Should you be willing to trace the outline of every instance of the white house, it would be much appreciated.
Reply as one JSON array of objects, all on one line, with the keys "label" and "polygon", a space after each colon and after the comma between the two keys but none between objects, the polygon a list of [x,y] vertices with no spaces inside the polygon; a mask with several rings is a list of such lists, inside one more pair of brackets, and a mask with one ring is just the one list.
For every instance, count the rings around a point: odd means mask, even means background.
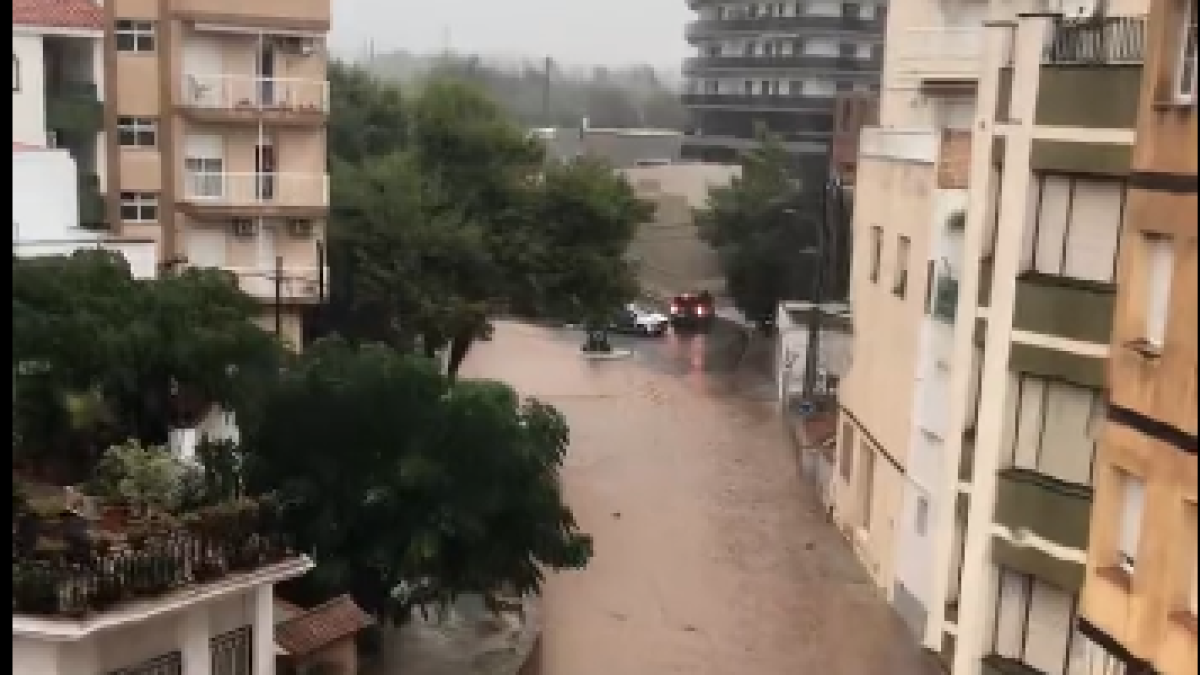
[{"label": "white house", "polygon": [[157,250],[155,241],[115,237],[81,227],[79,221],[79,200],[76,162],[67,150],[42,148],[13,142],[13,196],[12,237],[14,253],[20,257],[64,255],[81,248],[102,248],[118,252],[128,261],[135,278],[153,278],[157,267]]}]

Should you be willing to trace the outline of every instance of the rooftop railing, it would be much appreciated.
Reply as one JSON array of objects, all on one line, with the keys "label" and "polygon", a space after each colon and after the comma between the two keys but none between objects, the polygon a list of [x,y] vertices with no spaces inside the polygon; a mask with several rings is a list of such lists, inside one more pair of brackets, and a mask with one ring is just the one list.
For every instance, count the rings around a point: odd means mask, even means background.
[{"label": "rooftop railing", "polygon": [[1051,29],[1043,59],[1043,63],[1055,65],[1102,65],[1139,64],[1143,62],[1145,50],[1145,17],[1120,16],[1114,17],[1079,19],[1058,19]]}]

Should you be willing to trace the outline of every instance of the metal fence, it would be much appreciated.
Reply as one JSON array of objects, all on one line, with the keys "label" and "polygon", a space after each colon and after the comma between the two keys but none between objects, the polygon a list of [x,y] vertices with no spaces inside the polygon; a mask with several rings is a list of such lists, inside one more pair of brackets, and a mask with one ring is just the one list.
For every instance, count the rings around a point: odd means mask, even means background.
[{"label": "metal fence", "polygon": [[1145,49],[1145,18],[1130,16],[1081,19],[1057,19],[1050,32],[1043,60],[1046,64],[1137,64],[1143,62]]}]

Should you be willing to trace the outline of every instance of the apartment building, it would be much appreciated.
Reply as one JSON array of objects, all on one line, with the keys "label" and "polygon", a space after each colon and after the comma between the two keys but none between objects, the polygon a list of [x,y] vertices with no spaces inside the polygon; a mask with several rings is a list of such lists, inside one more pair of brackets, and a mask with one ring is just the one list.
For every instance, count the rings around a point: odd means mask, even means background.
[{"label": "apartment building", "polygon": [[77,223],[91,229],[103,227],[105,221],[102,195],[107,188],[104,125],[103,12],[91,0],[13,0],[13,142],[24,147],[62,149],[71,154],[77,173],[69,178],[76,186]]},{"label": "apartment building", "polygon": [[965,219],[942,448],[943,506],[938,515],[935,562],[949,574],[935,574],[925,644],[934,644],[955,674],[1038,672],[1053,675],[1086,672],[1097,643],[1077,627],[1088,552],[1093,493],[1107,479],[1096,456],[1106,407],[1105,386],[1116,298],[1122,215],[1130,212],[1131,161],[1145,53],[1146,1],[1112,0],[1106,3],[1074,3],[1069,16],[1058,13],[1015,14],[1011,3],[992,3],[984,33],[976,101]]},{"label": "apartment building", "polygon": [[835,99],[834,104],[830,154],[830,169],[838,179],[847,193],[852,193],[856,180],[861,132],[864,127],[879,125],[879,97],[875,93],[841,93]]},{"label": "apartment building", "polygon": [[264,303],[263,324],[293,345],[301,344],[303,310],[322,301],[325,278],[323,244],[329,199],[325,139],[328,104],[326,36],[330,26],[330,0],[107,0],[104,4],[104,112],[106,172],[113,189],[107,190],[106,221],[119,234],[157,239],[161,264],[166,271],[192,266],[223,268],[235,274],[244,291]]},{"label": "apartment building", "polygon": [[1104,675],[1185,675],[1197,672],[1197,118],[1197,3],[1193,0],[1154,0],[1147,25],[1145,62],[1121,250],[1108,371],[1109,405],[1097,455],[1087,565],[1079,613],[1080,628],[1096,645],[1091,656],[1092,672]]},{"label": "apartment building", "polygon": [[943,490],[944,438],[948,431],[946,411],[957,304],[957,279],[961,272],[974,99],[981,63],[979,45],[987,2],[944,2],[940,0],[911,1],[892,6],[885,35],[888,49],[877,123],[864,127],[859,137],[853,226],[855,246],[850,296],[856,317],[853,361],[840,391],[836,478],[830,483],[834,518],[848,535],[868,570],[916,635],[929,647],[937,647],[927,628],[939,619],[943,609],[934,607],[938,577],[949,573],[931,562],[938,538],[938,515],[954,508],[954,497]]},{"label": "apartment building", "polygon": [[868,92],[877,90],[882,63],[882,36],[888,2],[879,0],[844,3],[837,0],[801,0],[793,2],[766,2],[743,0],[687,0],[698,17],[686,27],[686,38],[697,49],[697,56],[687,59],[682,67],[687,82],[683,100],[693,116],[692,133],[683,145],[684,158],[718,162],[735,162],[741,152],[755,145],[755,130],[760,126],[779,136],[801,169],[810,168],[822,178],[827,168],[830,137],[833,130],[833,100],[839,92]]}]

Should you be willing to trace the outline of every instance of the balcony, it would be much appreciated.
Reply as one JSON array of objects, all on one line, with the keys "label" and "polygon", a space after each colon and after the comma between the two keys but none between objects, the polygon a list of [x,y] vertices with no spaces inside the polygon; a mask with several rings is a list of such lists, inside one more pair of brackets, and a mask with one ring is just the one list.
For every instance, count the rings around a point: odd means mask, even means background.
[{"label": "balcony", "polygon": [[[1145,19],[1138,17],[1109,17],[1098,22],[1091,20],[1080,22],[1062,19],[1053,26],[1043,54],[1035,113],[1035,122],[1040,125],[1078,127],[1098,129],[1134,129],[1137,121],[1145,46]],[[1107,101],[1106,105],[1094,105],[1097,100]]]},{"label": "balcony", "polygon": [[151,513],[136,517],[109,504],[95,519],[67,509],[48,511],[24,502],[14,514],[12,595],[15,633],[35,635],[84,633],[89,622],[78,624],[38,622],[44,618],[85,620],[100,612],[111,613],[110,620],[119,623],[124,609],[137,608],[139,601],[159,600],[174,604],[188,601],[202,586],[236,585],[238,578],[252,577],[269,568],[295,568],[300,574],[312,564],[289,546],[287,538],[275,526],[279,508],[270,500],[243,499],[207,507],[182,516],[178,522],[165,514]]},{"label": "balcony", "polygon": [[1090,525],[1092,492],[1089,488],[1064,482],[1032,470],[1013,467],[1000,471],[994,518],[996,523],[1012,532],[1012,539],[995,538],[993,542],[993,556],[998,563],[1050,582],[1066,590],[1078,590],[1082,584],[1084,565],[1063,552],[1074,551],[1082,558],[1087,549]]},{"label": "balcony", "polygon": [[982,64],[983,29],[974,27],[955,28],[947,27],[915,28],[906,30],[897,45],[897,69],[906,76],[919,81],[922,87],[933,89],[951,88],[972,90],[976,86]]},{"label": "balcony", "polygon": [[753,110],[821,111],[827,111],[832,108],[834,99],[808,96],[784,95],[707,94],[690,93],[681,95],[681,102],[686,106],[694,107],[731,108]]},{"label": "balcony", "polygon": [[46,98],[46,123],[48,130],[73,136],[91,136],[103,129],[103,105],[98,94],[97,85],[90,83],[75,83],[62,82],[48,84]]},{"label": "balcony", "polygon": [[685,35],[690,42],[739,32],[759,34],[777,31],[836,31],[865,32],[882,34],[885,25],[881,17],[866,19],[855,16],[761,16],[755,17],[743,16],[735,18],[715,19],[704,19],[691,22],[685,29]]},{"label": "balcony", "polygon": [[173,13],[181,18],[195,21],[258,28],[275,28],[322,33],[329,32],[331,20],[331,2],[327,0],[255,0],[251,3],[244,0],[176,0],[173,4]]},{"label": "balcony", "polygon": [[[237,277],[238,283],[243,292],[261,301],[272,302],[278,297],[280,304],[306,304],[319,302],[328,295],[328,269],[323,270],[317,267],[285,267],[278,271],[258,268],[225,268]],[[278,277],[279,283],[275,284]]]},{"label": "balcony", "polygon": [[79,226],[88,229],[104,229],[108,228],[105,200],[99,190],[99,179],[96,174],[80,172],[77,176],[78,183],[77,192],[79,208]]},{"label": "balcony", "polygon": [[682,70],[685,75],[711,70],[812,70],[835,71],[878,74],[882,67],[882,60],[877,58],[861,59],[850,57],[801,55],[779,56],[764,56],[702,56],[685,59]]},{"label": "balcony", "polygon": [[327,174],[305,173],[242,173],[189,171],[184,174],[181,209],[197,219],[227,219],[239,217],[290,218],[319,218],[324,216],[329,204],[329,183]]},{"label": "balcony", "polygon": [[265,78],[243,75],[213,75],[187,74],[182,78],[179,104],[180,112],[193,121],[223,123],[257,123],[262,121],[285,126],[321,126],[325,124],[329,110],[329,83],[323,80],[296,78]]}]

